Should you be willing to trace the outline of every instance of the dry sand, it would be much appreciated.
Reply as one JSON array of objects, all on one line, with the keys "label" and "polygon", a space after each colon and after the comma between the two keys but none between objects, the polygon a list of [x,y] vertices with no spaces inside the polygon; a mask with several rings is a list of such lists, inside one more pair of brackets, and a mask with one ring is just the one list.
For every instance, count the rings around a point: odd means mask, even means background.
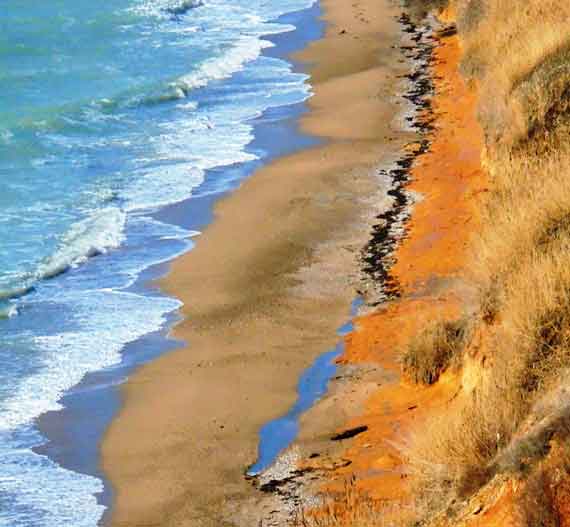
[{"label": "dry sand", "polygon": [[286,412],[295,399],[299,374],[320,354],[332,348],[337,340],[336,329],[346,321],[359,278],[358,253],[367,240],[369,221],[382,205],[386,190],[374,169],[397,152],[407,138],[398,131],[398,107],[394,97],[402,82],[398,77],[405,71],[398,48],[400,28],[394,17],[399,13],[389,0],[322,0],[327,28],[326,37],[310,45],[298,58],[309,63],[315,94],[309,103],[310,111],[301,121],[303,131],[329,139],[325,145],[282,158],[254,174],[238,190],[215,206],[215,220],[197,240],[196,248],[175,262],[169,275],[161,284],[165,291],[183,300],[183,320],[172,333],[188,345],[141,368],[124,386],[124,406],[107,433],[102,446],[103,466],[117,493],[110,524],[117,526],[190,526],[257,525],[261,512],[256,506],[259,493],[244,477],[244,471],[256,458],[259,427]]}]

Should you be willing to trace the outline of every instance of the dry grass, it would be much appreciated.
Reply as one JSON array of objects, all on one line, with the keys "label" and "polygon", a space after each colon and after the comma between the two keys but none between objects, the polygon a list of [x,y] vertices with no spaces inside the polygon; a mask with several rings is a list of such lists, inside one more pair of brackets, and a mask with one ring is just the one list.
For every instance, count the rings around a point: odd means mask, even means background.
[{"label": "dry grass", "polygon": [[489,143],[497,142],[511,144],[527,137],[529,132],[545,123],[550,112],[561,103],[564,86],[567,86],[570,72],[559,65],[567,63],[568,45],[568,22],[570,18],[570,3],[563,0],[527,0],[523,2],[516,0],[458,0],[458,17],[465,53],[463,72],[480,80],[482,92],[480,115]]},{"label": "dry grass", "polygon": [[409,510],[403,510],[400,506],[396,509],[383,502],[373,500],[369,496],[358,489],[355,476],[345,481],[343,491],[336,494],[326,494],[318,504],[305,505],[300,507],[296,512],[293,526],[298,527],[402,527],[408,523],[406,518],[414,516]]},{"label": "dry grass", "polygon": [[[481,97],[479,115],[487,137],[486,160],[492,187],[485,204],[483,230],[474,242],[471,277],[480,290],[479,324],[484,328],[485,365],[478,364],[477,382],[468,392],[465,388],[440,417],[435,417],[411,440],[406,452],[424,516],[451,507],[475,492],[499,471],[520,471],[526,462],[535,463],[548,451],[548,439],[568,422],[560,397],[552,397],[554,386],[570,385],[561,375],[570,365],[570,2],[559,0],[458,0],[458,26],[465,50],[464,71],[479,81]],[[408,353],[407,364],[417,379],[429,383],[446,364],[448,352],[441,352],[444,331],[427,329]],[[558,419],[544,420],[550,428],[536,430],[528,423],[540,400],[553,400],[548,412]],[[533,506],[546,520],[549,501],[533,505],[530,497],[527,519],[533,525]],[[528,481],[539,488],[542,480]]]},{"label": "dry grass", "polygon": [[[495,375],[484,378],[474,392],[464,393],[450,404],[441,415],[433,417],[414,434],[404,452],[410,470],[416,493],[418,510],[428,517],[437,511],[451,507],[453,503],[468,496],[487,481],[492,475],[491,462],[506,445],[516,429],[516,425],[524,416],[523,407],[515,394],[504,393],[502,385],[508,384],[507,365],[496,365],[503,377],[497,385]],[[508,400],[514,395],[514,400]]]},{"label": "dry grass", "polygon": [[[549,391],[562,370],[570,366],[570,153],[566,147],[542,148],[542,156],[530,156],[528,150],[520,149],[492,164],[497,175],[495,192],[488,203],[486,227],[475,245],[474,278],[480,284],[482,304],[481,324],[492,322],[486,342],[490,358],[474,390],[462,393],[440,417],[432,420],[413,440],[407,454],[420,496],[429,511],[445,508],[469,495],[496,473],[498,459],[518,432],[536,401]],[[557,130],[547,141],[558,142]]]},{"label": "dry grass", "polygon": [[[529,267],[534,268],[541,255],[560,253],[567,242],[570,223],[570,164],[570,146],[563,143],[550,149],[548,153],[538,153],[530,144],[506,155],[489,161],[494,191],[485,209],[484,224],[490,227],[483,230],[479,240],[475,240],[472,274],[481,291],[483,318],[494,321],[498,312],[505,310],[503,305],[518,286],[511,286],[510,281],[522,274],[522,281]],[[559,133],[552,135],[550,142],[557,143],[560,137]],[[542,277],[538,277],[538,283],[542,282]]]},{"label": "dry grass", "polygon": [[457,17],[457,26],[459,31],[465,40],[467,34],[477,29],[487,13],[487,5],[485,0],[469,0],[471,1],[462,2]]},{"label": "dry grass", "polygon": [[428,385],[435,383],[443,372],[454,363],[458,363],[467,339],[468,329],[468,318],[452,321],[441,320],[434,323],[412,339],[402,358],[402,365],[405,375],[416,383],[422,383]]},{"label": "dry grass", "polygon": [[520,527],[558,527],[561,523],[556,512],[548,486],[548,478],[544,471],[540,470],[528,478],[527,484],[524,489],[523,493],[518,502],[518,519]]},{"label": "dry grass", "polygon": [[415,21],[419,21],[424,18],[428,13],[441,11],[447,7],[449,3],[449,0],[404,0],[404,5],[407,11]]}]

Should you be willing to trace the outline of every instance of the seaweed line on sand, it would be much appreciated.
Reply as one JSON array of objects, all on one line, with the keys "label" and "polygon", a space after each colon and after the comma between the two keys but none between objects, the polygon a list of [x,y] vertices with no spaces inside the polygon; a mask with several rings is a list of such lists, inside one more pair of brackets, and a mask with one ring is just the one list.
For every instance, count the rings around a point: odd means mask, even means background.
[{"label": "seaweed line on sand", "polygon": [[409,90],[402,96],[413,104],[413,114],[406,117],[411,129],[418,133],[417,148],[404,153],[391,169],[380,169],[379,174],[390,181],[391,187],[387,194],[392,198],[392,205],[376,217],[377,222],[372,228],[369,241],[361,252],[363,291],[358,291],[361,295],[371,299],[368,305],[375,307],[386,301],[398,298],[400,294],[400,286],[396,278],[389,272],[395,261],[394,256],[396,248],[406,236],[406,224],[411,215],[415,196],[405,188],[410,182],[410,171],[416,159],[428,151],[431,145],[430,136],[434,128],[433,124],[434,118],[431,109],[431,100],[434,90],[430,69],[433,58],[433,50],[437,39],[433,34],[432,26],[428,23],[422,26],[417,26],[406,13],[402,13],[398,20],[413,43],[399,46],[402,52],[411,62],[414,70],[404,76],[409,80]]},{"label": "seaweed line on sand", "polygon": [[[379,175],[390,179],[391,187],[388,193],[392,199],[391,207],[377,216],[378,223],[373,225],[370,239],[363,249],[360,256],[363,265],[362,290],[357,292],[364,297],[375,299],[368,304],[375,307],[385,301],[396,298],[401,294],[397,280],[389,273],[394,261],[394,251],[406,235],[406,222],[411,217],[414,195],[405,189],[410,181],[410,172],[415,160],[430,149],[434,118],[431,108],[431,98],[434,92],[431,69],[433,52],[437,39],[430,24],[417,26],[406,13],[402,13],[398,20],[411,42],[400,46],[402,53],[411,63],[412,71],[404,76],[408,81],[409,89],[402,96],[413,104],[413,111],[406,118],[410,128],[418,133],[417,147],[406,152],[396,161],[391,169],[379,169]],[[341,458],[331,461],[329,468],[299,468],[300,454],[294,445],[280,455],[274,465],[258,476],[248,478],[253,486],[266,495],[271,504],[265,518],[259,519],[258,527],[266,527],[283,525],[294,520],[302,507],[318,507],[322,498],[307,491],[311,484],[322,480],[326,473],[350,462]]]}]

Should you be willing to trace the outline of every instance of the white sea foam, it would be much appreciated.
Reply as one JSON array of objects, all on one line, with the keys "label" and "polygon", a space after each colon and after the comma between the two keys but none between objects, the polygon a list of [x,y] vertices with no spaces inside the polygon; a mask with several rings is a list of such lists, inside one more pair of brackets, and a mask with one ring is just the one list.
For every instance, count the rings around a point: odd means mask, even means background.
[{"label": "white sea foam", "polygon": [[[247,63],[257,59],[263,50],[274,45],[270,42],[253,36],[244,36],[235,41],[228,50],[219,56],[206,59],[191,72],[178,78],[170,83],[165,91],[144,98],[143,103],[152,105],[186,98],[192,90],[205,87],[211,82],[226,79],[243,69]],[[136,96],[129,104],[137,104],[141,101]],[[277,26],[281,28],[289,26]]]},{"label": "white sea foam", "polygon": [[5,129],[0,129],[0,144],[2,144],[7,145],[11,143],[13,138],[14,138],[14,134],[9,130]]},{"label": "white sea foam", "polygon": [[171,18],[175,16],[185,15],[192,11],[206,6],[207,2],[203,0],[137,0],[129,10],[139,15],[156,17],[160,19]]},{"label": "white sea foam", "polygon": [[180,89],[185,93],[197,88],[204,87],[211,81],[224,79],[241,70],[246,63],[255,60],[261,53],[263,49],[274,46],[271,42],[252,36],[250,37],[243,37],[235,43],[232,46],[227,52],[220,57],[209,59],[203,62],[196,71],[181,77],[172,86]]},{"label": "white sea foam", "polygon": [[93,256],[104,253],[111,249],[118,247],[124,238],[124,230],[126,218],[125,212],[115,207],[108,207],[98,211],[89,217],[74,224],[66,234],[61,238],[58,250],[52,255],[45,259],[38,267],[36,274],[37,279],[51,278],[60,274],[72,267],[77,266]]},{"label": "white sea foam", "polygon": [[[32,336],[23,336],[32,340],[35,353],[42,357],[43,367],[23,381],[9,398],[0,402],[0,486],[4,498],[10,500],[11,507],[0,508],[0,527],[94,527],[103,513],[104,507],[97,503],[96,494],[104,490],[100,479],[64,469],[47,457],[34,453],[31,448],[42,443],[44,439],[32,428],[35,418],[46,412],[61,408],[60,399],[66,391],[79,383],[86,373],[110,367],[120,362],[120,352],[124,345],[162,327],[168,314],[180,306],[178,301],[162,297],[149,297],[107,289],[103,290],[66,292],[57,301],[62,304],[60,312],[73,312],[73,320],[65,319],[66,328],[58,333]],[[53,321],[60,327],[64,321]]]},{"label": "white sea foam", "polygon": [[188,230],[176,225],[174,225],[162,222],[148,215],[136,213],[132,215],[129,222],[130,228],[144,231],[146,237],[152,237],[153,239],[166,240],[187,240],[201,234],[201,231]]},{"label": "white sea foam", "polygon": [[191,196],[192,190],[202,183],[204,179],[204,171],[188,163],[175,164],[150,170],[140,176],[130,185],[125,189],[126,210],[154,209],[182,201]]},{"label": "white sea foam", "polygon": [[[0,508],[0,527],[32,526],[51,527],[93,527],[104,512],[104,507],[97,503],[95,495],[103,490],[103,485],[100,479],[64,469],[46,457],[33,453],[31,450],[13,447],[9,438],[3,438],[0,432],[0,439],[8,450],[0,453],[0,461],[2,468],[0,475],[0,487],[4,496],[10,499],[10,507]],[[29,518],[24,515],[20,510],[27,510]]]},{"label": "white sea foam", "polygon": [[124,345],[160,328],[165,322],[167,314],[175,310],[181,305],[179,301],[163,297],[149,297],[121,291],[101,290],[97,291],[69,291],[57,301],[69,305],[72,319],[66,321],[70,328],[58,333],[34,336],[32,340],[35,348],[42,358],[43,366],[39,372],[23,380],[15,393],[6,401],[0,405],[0,431],[12,429],[27,424],[43,413],[61,408],[59,400],[66,390],[78,384],[86,373],[109,367],[120,362],[120,352]]},{"label": "white sea foam", "polygon": [[12,318],[12,317],[17,315],[18,311],[18,307],[14,304],[9,304],[5,306],[0,305],[0,319]]},{"label": "white sea foam", "polygon": [[26,282],[30,280],[29,275],[23,275],[22,277],[18,277],[18,282],[22,285],[15,285],[11,287],[6,287],[0,288],[0,301],[5,300],[18,298],[24,296],[32,290],[32,285],[27,285]]},{"label": "white sea foam", "polygon": [[189,11],[196,8],[204,5],[204,2],[201,0],[173,0],[175,1],[170,1],[168,7],[164,8],[167,12],[173,15],[184,15]]},{"label": "white sea foam", "polygon": [[[87,217],[71,225],[70,229],[60,238],[56,251],[39,263],[34,271],[5,273],[0,284],[0,301],[21,298],[33,291],[39,281],[52,278],[66,271],[83,263],[90,258],[118,247],[124,239],[124,232],[126,221],[126,213],[117,207],[105,207],[94,212]],[[5,309],[0,312],[0,318],[12,317],[18,313],[17,306],[13,305],[8,313]]]}]

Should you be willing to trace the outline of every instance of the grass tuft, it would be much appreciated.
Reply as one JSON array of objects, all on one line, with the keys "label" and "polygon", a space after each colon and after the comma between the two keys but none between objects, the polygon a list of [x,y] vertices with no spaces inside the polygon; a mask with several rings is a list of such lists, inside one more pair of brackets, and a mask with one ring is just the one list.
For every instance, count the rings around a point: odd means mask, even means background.
[{"label": "grass tuft", "polygon": [[455,321],[439,321],[433,324],[412,339],[402,359],[402,365],[405,375],[415,382],[430,385],[436,382],[440,376],[453,362],[458,360],[466,342],[468,330],[468,321],[466,317]]}]

